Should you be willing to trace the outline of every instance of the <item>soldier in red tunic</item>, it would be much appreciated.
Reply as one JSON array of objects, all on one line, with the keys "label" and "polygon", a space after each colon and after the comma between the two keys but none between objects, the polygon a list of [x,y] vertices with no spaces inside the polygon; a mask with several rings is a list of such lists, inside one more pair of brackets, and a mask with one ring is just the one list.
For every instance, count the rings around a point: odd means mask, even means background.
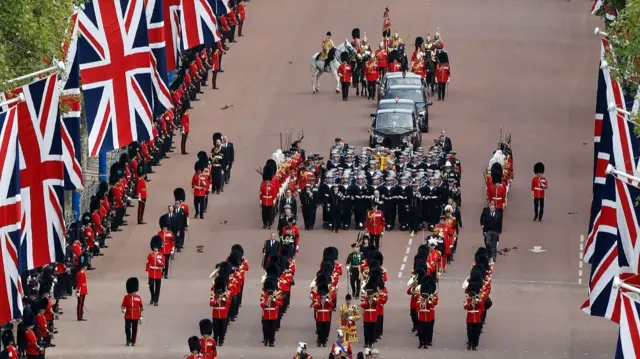
[{"label": "soldier in red tunic", "polygon": [[205,208],[205,198],[208,188],[208,181],[206,177],[203,173],[205,166],[201,161],[197,161],[194,166],[195,172],[192,177],[192,182],[191,184],[194,197],[195,218],[200,217],[202,220]]},{"label": "soldier in red tunic", "polygon": [[367,282],[366,296],[362,296],[360,305],[363,310],[364,336],[365,348],[371,348],[376,338],[376,328],[378,320],[377,287],[375,282]]},{"label": "soldier in red tunic", "polygon": [[372,209],[368,212],[366,221],[366,225],[367,231],[371,239],[371,245],[375,250],[379,250],[380,246],[380,241],[381,237],[384,233],[385,224],[385,220],[384,215],[382,211],[378,209],[377,203],[372,203]]},{"label": "soldier in red tunic", "polygon": [[0,355],[0,357],[10,359],[18,359],[19,357],[18,351],[14,344],[13,330],[4,330],[2,333],[2,343],[4,350]]},{"label": "soldier in red tunic", "polygon": [[532,196],[534,200],[534,221],[541,221],[544,213],[545,194],[548,184],[547,179],[543,176],[545,169],[544,163],[539,162],[534,165],[534,171],[535,175],[531,182],[531,186]]},{"label": "soldier in red tunic", "polygon": [[438,101],[445,101],[446,90],[447,84],[450,82],[451,72],[447,53],[443,51],[438,56],[438,63],[436,67],[435,74],[437,84],[438,88]]},{"label": "soldier in red tunic", "polygon": [[85,304],[84,304],[86,296],[88,293],[88,289],[86,273],[87,263],[82,263],[77,273],[76,280],[76,294],[78,298],[77,305],[77,321],[86,321],[83,316],[84,312]]},{"label": "soldier in red tunic", "polygon": [[242,31],[243,29],[243,25],[246,18],[246,11],[244,3],[243,5],[243,0],[239,0],[237,5],[238,25],[238,35],[239,37],[243,37]]},{"label": "soldier in red tunic", "polygon": [[143,318],[143,311],[144,309],[142,299],[137,293],[139,289],[139,282],[137,277],[131,277],[126,282],[126,289],[128,294],[123,297],[121,308],[122,313],[123,311],[125,322],[125,326],[126,346],[135,346],[138,332],[138,326]]},{"label": "soldier in red tunic", "polygon": [[[169,214],[165,214],[159,218],[160,230],[157,234],[163,241],[163,245],[161,251],[164,256],[165,260],[165,264],[163,270],[164,278],[167,279],[169,278],[170,268],[170,263],[175,250],[175,240],[173,232],[169,229],[171,224],[169,218]],[[172,206],[168,212],[173,212]]]},{"label": "soldier in red tunic", "polygon": [[352,70],[351,66],[347,61],[348,54],[344,53],[341,53],[341,64],[338,69],[337,73],[340,79],[342,87],[342,93],[343,101],[348,101],[349,93],[349,88],[352,81]]},{"label": "soldier in red tunic", "polygon": [[214,288],[210,300],[210,305],[212,308],[212,316],[214,339],[221,346],[223,345],[227,329],[227,320],[231,303],[231,294],[227,289],[227,279],[218,275],[214,283]]},{"label": "soldier in red tunic", "polygon": [[277,290],[277,278],[269,277],[265,280],[260,300],[262,311],[262,326],[264,341],[263,339],[264,346],[274,347],[275,340],[276,324],[279,311],[282,305],[282,300],[279,293]]},{"label": "soldier in red tunic", "polygon": [[146,224],[143,219],[144,219],[144,215],[148,193],[147,195],[147,186],[146,184],[144,166],[139,166],[137,170],[138,172],[138,176],[136,184],[136,193],[138,201],[137,224]]},{"label": "soldier in red tunic", "polygon": [[213,329],[213,325],[211,320],[208,319],[204,319],[199,322],[200,333],[202,336],[199,341],[200,350],[202,354],[204,359],[217,359],[217,343],[213,337],[212,339]]},{"label": "soldier in red tunic", "polygon": [[366,61],[365,66],[365,76],[367,81],[367,85],[368,99],[373,100],[375,99],[376,91],[376,84],[378,79],[380,75],[378,68],[378,64],[375,58],[371,58],[370,56],[365,57]]},{"label": "soldier in red tunic", "polygon": [[420,290],[415,293],[417,313],[418,325],[419,348],[427,349],[429,345],[432,346],[434,325],[435,321],[435,307],[438,303],[438,296],[435,283],[431,276],[425,276],[420,283]]},{"label": "soldier in red tunic", "polygon": [[273,223],[274,211],[278,194],[280,189],[275,184],[271,182],[274,174],[270,165],[263,168],[263,181],[260,187],[259,196],[259,203],[262,210],[262,215],[263,229],[269,228],[270,229]]},{"label": "soldier in red tunic", "polygon": [[468,286],[466,290],[466,294],[464,302],[464,309],[466,310],[467,336],[468,340],[467,345],[467,350],[477,350],[479,343],[479,338],[481,333],[482,317],[485,307],[484,299],[480,293],[482,286],[483,275],[477,273],[475,265],[471,273]]},{"label": "soldier in red tunic", "polygon": [[204,359],[203,355],[199,353],[201,349],[200,346],[200,342],[197,336],[193,336],[188,339],[188,342],[190,354],[189,356],[184,356],[188,359]]},{"label": "soldier in red tunic", "polygon": [[163,247],[163,240],[158,236],[153,236],[150,242],[150,245],[152,252],[147,255],[146,270],[148,278],[148,283],[151,296],[150,305],[158,306],[162,277],[165,264],[164,262],[165,258],[163,254],[158,251]]}]

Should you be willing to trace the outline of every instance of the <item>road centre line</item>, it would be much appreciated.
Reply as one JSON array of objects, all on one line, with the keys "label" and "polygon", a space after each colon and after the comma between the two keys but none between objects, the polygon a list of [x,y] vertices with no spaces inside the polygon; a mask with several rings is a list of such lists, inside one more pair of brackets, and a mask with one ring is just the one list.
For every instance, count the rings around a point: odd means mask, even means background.
[{"label": "road centre line", "polygon": [[578,281],[577,279],[578,284],[582,284],[583,278],[583,269],[582,271],[583,265],[583,258],[585,235],[580,235],[579,253],[578,262]]}]

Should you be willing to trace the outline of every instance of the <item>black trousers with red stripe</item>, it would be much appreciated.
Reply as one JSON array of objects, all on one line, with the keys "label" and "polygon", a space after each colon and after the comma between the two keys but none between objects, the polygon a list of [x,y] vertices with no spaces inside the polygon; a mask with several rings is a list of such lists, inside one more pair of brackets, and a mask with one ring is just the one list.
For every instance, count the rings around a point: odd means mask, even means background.
[{"label": "black trousers with red stripe", "polygon": [[79,320],[83,319],[84,309],[84,304],[86,295],[80,295],[79,297],[78,295],[77,306],[77,319]]},{"label": "black trousers with red stripe", "polygon": [[143,221],[145,208],[146,206],[146,199],[142,199],[138,201],[139,207],[138,205],[137,220],[140,225]]}]

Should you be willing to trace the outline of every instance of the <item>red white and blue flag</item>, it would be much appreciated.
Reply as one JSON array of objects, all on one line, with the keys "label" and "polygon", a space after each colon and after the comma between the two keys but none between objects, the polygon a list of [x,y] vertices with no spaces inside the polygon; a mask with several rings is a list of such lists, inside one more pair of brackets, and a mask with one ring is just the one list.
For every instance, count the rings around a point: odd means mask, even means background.
[{"label": "red white and blue flag", "polygon": [[18,266],[18,255],[20,244],[21,201],[20,190],[18,143],[18,130],[17,107],[13,106],[5,112],[0,113],[0,176],[2,180],[0,184],[0,263],[2,270],[0,277],[0,323],[5,323],[22,316],[22,300],[23,294]]},{"label": "red white and blue flag", "polygon": [[215,15],[217,16],[221,16],[225,15],[231,11],[231,10],[228,4],[228,0],[209,0],[209,2],[214,10]]},{"label": "red white and blue flag", "polygon": [[60,100],[61,133],[62,137],[63,153],[63,159],[65,167],[64,190],[75,190],[84,188],[82,167],[81,164],[81,127],[80,123],[81,117],[80,83],[79,70],[79,65],[77,57],[78,43],[78,15],[80,10],[78,8],[71,17],[71,36],[68,41],[64,45],[63,61],[65,65],[65,69],[59,79],[59,86],[61,87]]},{"label": "red white and blue flag", "polygon": [[162,0],[146,0],[146,14],[149,42],[149,46],[151,50],[151,70],[153,89],[153,112],[156,116],[160,115],[173,108],[170,91],[167,86],[168,82],[168,77],[166,53],[165,28],[162,4]]},{"label": "red white and blue flag", "polygon": [[61,123],[58,113],[59,99],[58,76],[54,74],[13,91],[14,94],[24,93],[26,101],[17,104],[18,127],[20,155],[20,182],[22,206],[21,243],[18,257],[20,271],[30,270],[64,259],[64,198],[63,194],[64,176],[64,168],[61,129]]},{"label": "red white and blue flag", "polygon": [[121,148],[135,141],[149,140],[152,135],[152,122],[153,118],[152,99],[151,61],[144,4],[142,0],[93,0],[86,4],[79,17],[79,27],[81,35],[79,42],[79,55],[80,71],[88,128],[89,156],[95,156],[101,152]]},{"label": "red white and blue flag", "polygon": [[180,10],[180,6],[181,0],[162,0],[162,13],[164,20],[165,41],[166,67],[167,71],[170,72],[178,68],[180,63],[179,58],[181,46],[181,39],[182,37],[180,29],[180,20],[178,14]]},{"label": "red white and blue flag", "polygon": [[179,13],[180,17],[180,26],[182,34],[182,41],[181,46],[184,51],[204,44],[212,44],[221,40],[217,25],[216,16],[208,0],[182,0]]},{"label": "red white and blue flag", "polygon": [[621,313],[618,343],[615,358],[618,359],[631,359],[640,358],[640,303],[629,296],[634,294],[623,293],[621,296]]}]

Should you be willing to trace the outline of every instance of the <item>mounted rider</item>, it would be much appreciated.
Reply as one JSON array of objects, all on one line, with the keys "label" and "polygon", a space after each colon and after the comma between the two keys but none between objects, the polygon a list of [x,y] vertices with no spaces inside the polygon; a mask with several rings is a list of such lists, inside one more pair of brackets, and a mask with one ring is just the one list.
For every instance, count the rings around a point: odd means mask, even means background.
[{"label": "mounted rider", "polygon": [[377,61],[378,68],[380,69],[380,75],[383,76],[388,66],[388,52],[385,45],[384,41],[380,41],[379,47],[375,52],[375,58]]},{"label": "mounted rider", "polygon": [[404,44],[404,42],[401,38],[399,34],[398,30],[396,27],[396,31],[394,34],[392,40],[391,38],[391,43],[390,47],[393,49],[397,49],[401,44]]},{"label": "mounted rider", "polygon": [[361,43],[360,46],[360,50],[362,54],[367,53],[365,52],[373,53],[373,52],[367,38],[366,32],[365,32]]},{"label": "mounted rider", "polygon": [[416,59],[418,54],[422,52],[423,58],[427,55],[424,49],[424,39],[421,37],[417,37],[415,40],[415,49],[411,57],[410,61],[413,63]]},{"label": "mounted rider", "polygon": [[331,37],[332,35],[330,31],[326,33],[326,38],[322,43],[322,50],[318,58],[320,60],[325,61],[324,67],[324,71],[328,71],[328,69],[330,65],[329,54],[330,52],[335,46],[333,42]]},{"label": "mounted rider", "polygon": [[361,43],[360,34],[360,29],[358,28],[354,28],[352,31],[352,39],[351,44],[357,54],[360,54],[360,47]]}]

